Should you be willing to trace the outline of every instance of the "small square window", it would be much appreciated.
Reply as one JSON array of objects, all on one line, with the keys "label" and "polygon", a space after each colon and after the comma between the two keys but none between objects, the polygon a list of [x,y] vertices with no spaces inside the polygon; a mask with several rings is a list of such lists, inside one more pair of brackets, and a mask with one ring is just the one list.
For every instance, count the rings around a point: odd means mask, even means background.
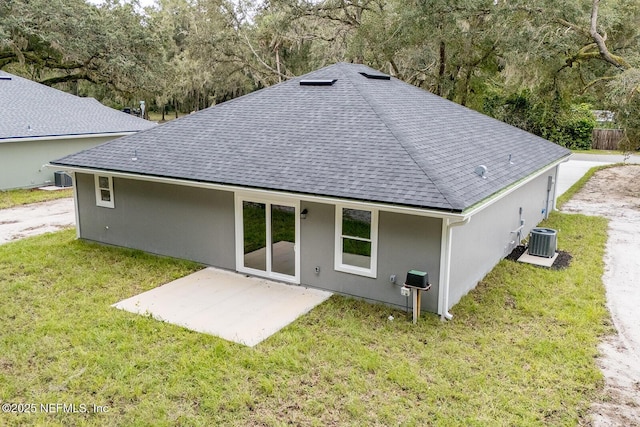
[{"label": "small square window", "polygon": [[113,187],[113,180],[111,176],[95,175],[95,182],[96,205],[101,207],[114,208]]}]

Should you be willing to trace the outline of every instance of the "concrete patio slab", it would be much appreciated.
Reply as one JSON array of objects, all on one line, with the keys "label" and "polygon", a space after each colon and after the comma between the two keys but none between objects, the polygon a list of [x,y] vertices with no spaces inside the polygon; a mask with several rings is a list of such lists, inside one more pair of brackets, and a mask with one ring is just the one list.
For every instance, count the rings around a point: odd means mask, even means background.
[{"label": "concrete patio slab", "polygon": [[332,293],[324,291],[280,283],[209,267],[154,289],[112,305],[113,307],[138,314],[148,314],[156,319],[181,326],[194,331],[215,335],[224,339],[253,347],[330,297]]}]

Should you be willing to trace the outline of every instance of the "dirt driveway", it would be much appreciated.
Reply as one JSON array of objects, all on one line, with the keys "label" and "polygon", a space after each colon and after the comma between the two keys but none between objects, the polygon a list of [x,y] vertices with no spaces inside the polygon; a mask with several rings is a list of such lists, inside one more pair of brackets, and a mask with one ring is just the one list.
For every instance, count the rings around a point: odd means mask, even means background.
[{"label": "dirt driveway", "polygon": [[598,362],[605,377],[606,401],[594,404],[592,408],[592,421],[594,426],[640,426],[640,166],[628,166],[607,169],[597,172],[577,194],[563,207],[562,211],[601,216],[609,218],[609,227],[605,258],[605,272],[602,278],[606,288],[607,304],[617,331],[616,335],[610,337],[599,346],[602,355]]},{"label": "dirt driveway", "polygon": [[40,234],[59,230],[63,228],[74,226],[75,222],[74,203],[73,198],[66,198],[51,201],[26,205],[5,209],[0,209],[0,244],[6,243],[23,238]]}]

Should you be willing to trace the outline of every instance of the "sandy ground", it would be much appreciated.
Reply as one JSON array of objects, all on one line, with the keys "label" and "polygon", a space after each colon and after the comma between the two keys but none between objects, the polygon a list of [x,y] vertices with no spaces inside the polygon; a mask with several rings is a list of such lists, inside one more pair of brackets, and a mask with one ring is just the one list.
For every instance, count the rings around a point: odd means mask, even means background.
[{"label": "sandy ground", "polygon": [[605,258],[605,272],[602,278],[606,288],[607,302],[617,334],[607,338],[600,346],[601,356],[598,361],[605,378],[605,401],[595,403],[592,408],[592,425],[597,427],[604,426],[640,426],[640,165],[600,170],[588,182],[562,209],[566,212],[573,212],[606,217],[610,220]]},{"label": "sandy ground", "polygon": [[73,198],[66,198],[57,200],[26,205],[8,209],[0,209],[0,244],[2,244],[23,238],[49,232],[57,231],[63,228],[74,226],[75,222],[74,203]]}]

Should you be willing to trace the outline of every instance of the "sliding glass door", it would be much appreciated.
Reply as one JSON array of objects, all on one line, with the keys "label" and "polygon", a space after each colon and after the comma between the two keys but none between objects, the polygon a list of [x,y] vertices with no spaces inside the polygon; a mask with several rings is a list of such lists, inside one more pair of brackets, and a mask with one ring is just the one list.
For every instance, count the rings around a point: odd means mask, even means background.
[{"label": "sliding glass door", "polygon": [[299,235],[299,216],[297,203],[293,202],[257,200],[252,198],[236,197],[236,226],[237,234],[236,262],[238,271],[291,282],[299,283],[299,260],[297,240]]}]

